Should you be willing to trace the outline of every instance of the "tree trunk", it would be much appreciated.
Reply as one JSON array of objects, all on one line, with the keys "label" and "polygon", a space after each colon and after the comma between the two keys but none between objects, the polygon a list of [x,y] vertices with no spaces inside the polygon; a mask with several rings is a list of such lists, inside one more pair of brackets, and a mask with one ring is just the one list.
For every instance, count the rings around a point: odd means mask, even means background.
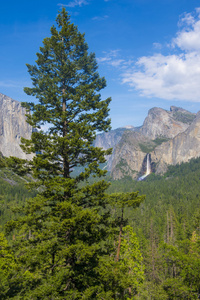
[{"label": "tree trunk", "polygon": [[[64,178],[69,178],[70,176],[69,163],[67,155],[67,152],[66,145],[63,151],[63,169],[64,173],[63,171]],[[65,119],[63,123],[63,136],[64,138],[67,134],[67,120]],[[62,111],[65,112],[66,112],[66,101],[67,100],[63,99],[62,106]],[[65,94],[65,90],[63,87],[63,95]]]}]

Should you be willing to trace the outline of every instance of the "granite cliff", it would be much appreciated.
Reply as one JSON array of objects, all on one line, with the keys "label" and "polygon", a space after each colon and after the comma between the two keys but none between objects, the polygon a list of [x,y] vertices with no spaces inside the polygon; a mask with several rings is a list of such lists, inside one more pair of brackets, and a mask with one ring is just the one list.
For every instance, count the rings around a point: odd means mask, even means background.
[{"label": "granite cliff", "polygon": [[[114,179],[119,179],[125,176],[130,176],[136,179],[145,173],[148,152],[149,154],[152,171],[156,173],[161,174],[165,172],[168,165],[175,165],[200,156],[200,111],[197,115],[179,107],[171,106],[169,111],[159,108],[153,108],[149,110],[148,115],[145,119],[143,125],[139,127],[128,126],[97,135],[94,145],[104,149],[113,148],[113,154],[107,157],[107,163],[106,167]],[[31,137],[32,127],[27,124],[25,114],[26,112],[19,102],[12,99],[0,93],[0,152],[5,156],[16,156],[20,158],[32,158],[24,153],[20,147],[20,142],[21,136],[28,139]]]},{"label": "granite cliff", "polygon": [[191,123],[195,117],[195,114],[193,114],[181,108],[171,106],[170,111],[166,111],[166,110],[160,108],[156,108],[156,107],[149,110],[148,115],[145,120],[140,130],[141,134],[148,137],[148,138],[155,139],[159,137],[173,138],[174,137],[181,132],[184,132],[188,127]]},{"label": "granite cliff", "polygon": [[30,158],[30,156],[26,155],[22,150],[20,146],[20,141],[21,137],[29,139],[31,136],[32,131],[32,127],[27,124],[25,114],[26,113],[25,109],[21,106],[20,102],[14,100],[0,93],[0,152],[5,156],[15,156],[21,158]]},{"label": "granite cliff", "polygon": [[142,165],[146,155],[146,153],[141,150],[142,145],[145,147],[154,147],[154,143],[147,137],[143,136],[141,133],[132,131],[125,131],[120,141],[115,148],[112,156],[111,175],[114,179],[119,179],[125,176],[130,176],[134,178],[138,177],[138,172],[142,169]]},{"label": "granite cliff", "polygon": [[180,133],[172,139],[166,142],[159,146],[151,153],[151,157],[152,161],[157,165],[156,169],[156,173],[161,173],[166,170],[167,165],[174,165],[179,164],[182,162],[188,162],[191,158],[195,158],[200,157],[200,111],[194,120],[188,128],[184,132]]},{"label": "granite cliff", "polygon": [[[108,159],[107,169],[111,172],[112,177],[115,179],[119,179],[125,176],[130,176],[135,179],[145,173],[145,168],[147,153],[150,153],[151,161],[151,167],[153,172],[161,174],[165,172],[168,164],[175,164],[188,161],[190,158],[200,156],[200,140],[198,137],[198,132],[200,132],[200,116],[178,107],[171,106],[169,111],[159,108],[153,108],[149,110],[148,115],[141,127],[134,128],[134,127],[128,130],[123,129],[117,139],[115,137],[115,143],[110,142],[110,147],[113,147],[113,154]],[[107,149],[108,142],[104,143],[104,134],[98,137],[98,146],[101,146],[105,149]],[[116,131],[114,130],[109,133],[110,141],[113,141],[114,136],[116,136]]]}]

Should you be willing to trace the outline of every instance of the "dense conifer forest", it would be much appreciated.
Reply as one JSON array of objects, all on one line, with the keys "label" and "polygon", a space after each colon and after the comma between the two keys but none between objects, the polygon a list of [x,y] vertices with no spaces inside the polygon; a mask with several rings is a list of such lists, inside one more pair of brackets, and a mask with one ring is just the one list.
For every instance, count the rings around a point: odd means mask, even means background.
[{"label": "dense conifer forest", "polygon": [[110,192],[123,191],[139,191],[140,194],[146,194],[146,199],[135,211],[130,208],[126,210],[125,215],[128,219],[131,226],[139,239],[145,270],[145,280],[136,299],[199,299],[200,289],[200,158],[196,159],[192,159],[189,163],[185,163],[175,166],[168,166],[168,172],[163,176],[149,175],[144,182],[138,182],[128,178],[112,182],[109,190]]},{"label": "dense conifer forest", "polygon": [[[138,191],[140,195],[146,195],[145,199],[137,209],[128,208],[124,208],[124,217],[126,225],[130,225],[139,242],[138,247],[142,255],[142,267],[144,271],[143,283],[139,287],[138,292],[134,299],[198,299],[200,286],[200,193],[199,189],[200,181],[200,158],[175,166],[169,166],[168,171],[164,176],[158,176],[151,174],[145,181],[139,182],[135,181],[130,178],[114,181],[108,176],[106,178],[110,185],[108,193],[129,192]],[[2,168],[0,182],[1,213],[0,224],[1,231],[3,234],[5,223],[15,217],[17,210],[17,206],[24,205],[27,199],[34,196],[38,191],[30,192],[25,186],[27,179],[18,176],[8,169]],[[112,209],[112,218],[120,217],[120,210],[117,206]],[[13,236],[8,236],[9,244],[12,244]]]}]

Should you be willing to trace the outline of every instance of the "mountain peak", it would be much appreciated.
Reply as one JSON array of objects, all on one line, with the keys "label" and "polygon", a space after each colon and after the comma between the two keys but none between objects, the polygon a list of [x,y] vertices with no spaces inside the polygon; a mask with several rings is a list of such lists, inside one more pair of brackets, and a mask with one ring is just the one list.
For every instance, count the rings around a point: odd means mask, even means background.
[{"label": "mountain peak", "polygon": [[145,119],[143,125],[140,130],[140,131],[144,136],[148,136],[149,138],[154,139],[161,137],[169,138],[173,138],[174,137],[181,132],[185,131],[188,127],[191,122],[188,121],[194,117],[188,114],[190,113],[185,113],[179,108],[174,107],[174,106],[170,108],[170,111],[164,110],[165,109],[155,107],[149,110],[148,115]]},{"label": "mountain peak", "polygon": [[170,111],[173,112],[177,112],[190,113],[190,114],[192,113],[180,107],[174,106],[170,106]]}]

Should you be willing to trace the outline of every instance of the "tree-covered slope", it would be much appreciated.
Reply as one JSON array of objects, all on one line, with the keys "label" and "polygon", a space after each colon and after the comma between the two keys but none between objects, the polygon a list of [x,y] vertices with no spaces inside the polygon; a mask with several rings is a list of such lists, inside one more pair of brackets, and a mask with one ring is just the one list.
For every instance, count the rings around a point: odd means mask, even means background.
[{"label": "tree-covered slope", "polygon": [[146,194],[146,199],[135,211],[130,208],[125,211],[125,215],[129,218],[129,223],[133,228],[139,238],[145,267],[145,281],[136,299],[198,299],[200,284],[200,201],[200,158],[192,159],[189,163],[185,163],[175,166],[170,166],[167,172],[164,176],[157,176],[153,174],[147,177],[146,181],[141,182],[137,182],[129,178],[112,182],[109,192],[126,191],[138,191],[142,194]]},{"label": "tree-covered slope", "polygon": [[[198,299],[199,279],[200,267],[199,263],[200,247],[200,194],[199,190],[200,178],[200,159],[192,159],[189,163],[185,163],[175,166],[170,166],[167,173],[163,176],[158,176],[151,174],[144,182],[137,182],[128,177],[121,180],[113,181],[108,176],[106,180],[112,182],[108,193],[128,192],[139,191],[139,195],[146,194],[146,198],[136,210],[129,207],[124,209],[124,217],[129,219],[129,224],[139,239],[139,243],[143,258],[143,267],[145,271],[145,280],[139,291],[138,295],[134,299],[172,299]],[[25,201],[33,195],[26,189],[25,185],[28,178],[24,177],[20,177],[7,168],[1,168],[0,175],[1,219],[1,231],[6,221],[11,220],[14,216],[13,208],[19,205],[23,205]],[[120,208],[112,208],[112,213],[114,220],[119,215]]]},{"label": "tree-covered slope", "polygon": [[0,160],[0,231],[2,231],[4,226],[6,222],[16,217],[17,212],[16,208],[23,205],[27,199],[36,195],[37,191],[29,191],[26,186],[27,183],[32,181],[32,177],[22,176],[18,175],[14,172],[7,166],[8,162],[6,158],[1,157]]}]

